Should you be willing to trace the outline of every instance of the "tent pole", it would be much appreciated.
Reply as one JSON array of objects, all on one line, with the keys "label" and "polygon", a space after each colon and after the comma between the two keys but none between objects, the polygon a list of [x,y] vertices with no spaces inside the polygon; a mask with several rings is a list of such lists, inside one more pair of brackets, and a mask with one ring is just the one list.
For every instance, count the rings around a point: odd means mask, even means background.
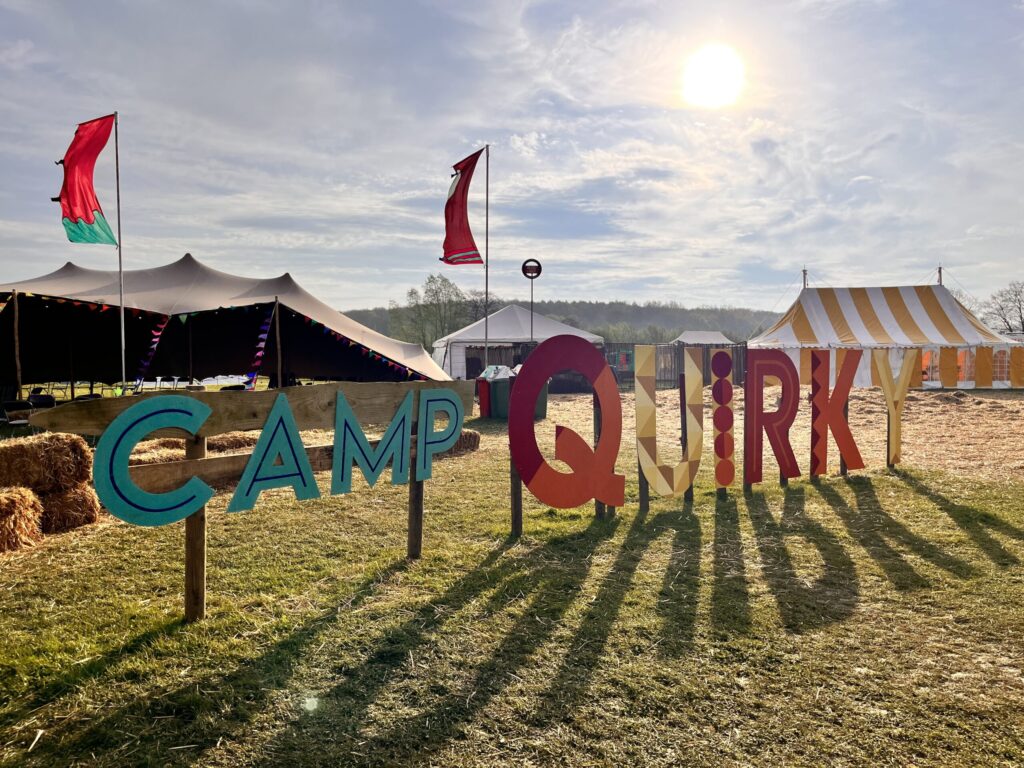
[{"label": "tent pole", "polygon": [[193,355],[192,332],[192,323],[190,317],[186,316],[186,320],[188,337],[188,383],[192,384],[194,380],[193,377]]},{"label": "tent pole", "polygon": [[121,217],[119,168],[118,125],[118,114],[115,110],[114,117],[115,153],[115,169],[117,209],[117,237],[119,288],[121,374],[121,394],[124,394],[126,382],[126,344],[124,298],[124,285],[121,234]]},{"label": "tent pole", "polygon": [[17,395],[16,399],[21,400],[22,377],[20,355],[19,322],[19,311],[18,294],[16,290],[12,292],[13,300],[13,336],[15,364],[15,374],[17,390]]},{"label": "tent pole", "polygon": [[485,144],[485,149],[485,308],[485,357],[484,361],[485,371],[489,364],[489,326],[488,322],[489,308],[489,154],[489,144]]},{"label": "tent pole", "polygon": [[283,377],[283,357],[281,345],[280,316],[280,309],[279,298],[275,296],[274,316],[275,318],[275,330],[277,361],[277,387],[280,388],[284,386]]}]

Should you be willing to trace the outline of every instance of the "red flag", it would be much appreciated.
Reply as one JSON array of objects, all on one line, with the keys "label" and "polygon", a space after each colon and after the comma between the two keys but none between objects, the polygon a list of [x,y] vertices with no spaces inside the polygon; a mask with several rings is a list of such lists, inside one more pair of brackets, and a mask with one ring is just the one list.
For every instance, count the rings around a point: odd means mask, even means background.
[{"label": "red flag", "polygon": [[115,122],[114,114],[79,124],[72,142],[61,162],[64,168],[64,181],[59,197],[53,200],[61,203],[63,224],[69,240],[75,242],[118,244],[104,216],[93,186],[93,171],[98,156],[105,146]]},{"label": "red flag", "polygon": [[455,173],[449,192],[445,208],[446,235],[443,246],[443,256],[440,260],[448,264],[458,265],[463,264],[482,264],[483,260],[478,250],[470,229],[468,217],[468,193],[474,170],[484,148],[460,161],[453,166]]}]

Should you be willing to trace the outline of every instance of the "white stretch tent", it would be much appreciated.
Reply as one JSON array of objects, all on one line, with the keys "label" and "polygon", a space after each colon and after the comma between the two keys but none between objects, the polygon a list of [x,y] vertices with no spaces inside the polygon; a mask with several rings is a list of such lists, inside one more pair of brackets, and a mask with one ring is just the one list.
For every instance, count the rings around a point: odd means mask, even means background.
[{"label": "white stretch tent", "polygon": [[831,356],[830,380],[834,381],[836,362],[846,348],[865,350],[855,378],[855,386],[869,387],[878,384],[871,362],[871,350],[887,348],[893,370],[898,372],[906,350],[921,350],[922,369],[914,375],[920,386],[970,388],[977,386],[1001,388],[1024,386],[1024,350],[1019,343],[990,329],[967,309],[942,285],[851,288],[804,288],[795,302],[773,326],[748,342],[748,349],[784,349],[800,370],[802,384],[810,382],[810,351],[817,349],[841,350]]},{"label": "white stretch tent", "polygon": [[[484,319],[474,323],[437,340],[433,343],[433,359],[453,379],[463,379],[467,376],[466,351],[467,347],[483,347],[485,342]],[[490,315],[488,319],[488,336],[490,347],[508,347],[531,342],[531,312],[517,305],[509,305]],[[603,337],[573,327],[540,314],[533,313],[533,341],[540,342],[552,337],[562,335],[573,335],[583,338],[596,345],[603,344]]]}]

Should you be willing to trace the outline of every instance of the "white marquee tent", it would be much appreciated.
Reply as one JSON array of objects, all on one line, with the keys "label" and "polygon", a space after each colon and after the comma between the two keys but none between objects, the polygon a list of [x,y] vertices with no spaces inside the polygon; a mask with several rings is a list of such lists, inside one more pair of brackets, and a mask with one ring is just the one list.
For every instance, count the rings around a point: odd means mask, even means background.
[{"label": "white marquee tent", "polygon": [[[477,349],[482,350],[485,342],[484,320],[482,319],[433,342],[433,359],[451,378],[460,379],[467,377],[467,349],[475,354]],[[502,350],[508,352],[508,358],[515,348],[531,342],[531,312],[517,305],[509,305],[491,314],[488,319],[489,344],[492,350]],[[574,335],[585,339],[596,345],[604,344],[602,337],[573,327],[537,313],[533,313],[532,340],[538,343],[552,337],[560,335]],[[515,360],[503,361],[496,356],[494,361],[510,364]]]}]

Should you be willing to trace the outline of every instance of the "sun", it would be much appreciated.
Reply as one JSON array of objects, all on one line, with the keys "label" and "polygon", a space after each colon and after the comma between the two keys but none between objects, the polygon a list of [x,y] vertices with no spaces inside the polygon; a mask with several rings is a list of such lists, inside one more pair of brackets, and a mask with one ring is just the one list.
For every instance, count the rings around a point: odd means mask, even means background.
[{"label": "sun", "polygon": [[682,96],[685,102],[693,106],[710,109],[716,109],[736,104],[745,86],[745,67],[742,59],[735,49],[730,46],[719,43],[708,43],[689,56],[684,69],[682,83]]}]

